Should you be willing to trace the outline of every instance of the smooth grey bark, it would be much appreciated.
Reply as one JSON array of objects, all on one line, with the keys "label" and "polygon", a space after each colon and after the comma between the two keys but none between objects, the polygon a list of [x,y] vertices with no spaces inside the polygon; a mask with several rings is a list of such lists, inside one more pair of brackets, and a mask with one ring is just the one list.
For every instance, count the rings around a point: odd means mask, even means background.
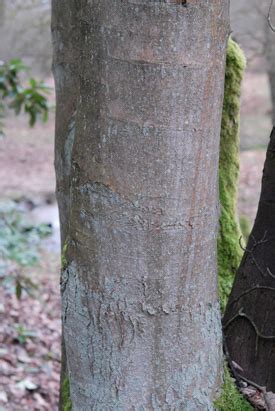
[{"label": "smooth grey bark", "polygon": [[77,24],[77,19],[79,11],[79,2],[71,0],[68,8],[68,1],[64,0],[52,0],[52,21],[53,63],[52,67],[55,80],[56,92],[55,153],[56,187],[56,192],[59,208],[62,249],[68,234],[70,206],[71,164],[71,158],[75,132],[75,123],[77,104],[79,93],[79,74],[80,42],[79,28]]},{"label": "smooth grey bark", "polygon": [[[76,24],[78,12],[78,1],[71,1],[69,8],[66,0],[52,1],[52,21],[51,21],[53,49],[53,62],[52,66],[55,79],[56,91],[55,154],[56,186],[56,195],[59,209],[61,236],[61,254],[65,246],[66,239],[68,235],[70,208],[71,163],[71,155],[75,132],[75,120],[77,103],[79,91],[79,71],[78,73],[80,51],[79,46],[79,33],[77,24]],[[66,400],[62,388],[67,375],[67,365],[65,345],[63,335],[63,325],[62,328],[62,359],[59,409],[63,411]]]},{"label": "smooth grey bark", "polygon": [[56,160],[57,186],[63,240],[66,244],[66,263],[61,274],[62,316],[73,409],[78,411],[101,410],[213,410],[212,403],[220,386],[222,366],[220,314],[217,293],[216,260],[216,239],[218,215],[217,177],[221,113],[223,94],[225,54],[229,28],[228,19],[229,5],[227,0],[194,0],[185,2],[171,1],[120,0],[60,1],[54,0],[53,23],[57,96]]}]

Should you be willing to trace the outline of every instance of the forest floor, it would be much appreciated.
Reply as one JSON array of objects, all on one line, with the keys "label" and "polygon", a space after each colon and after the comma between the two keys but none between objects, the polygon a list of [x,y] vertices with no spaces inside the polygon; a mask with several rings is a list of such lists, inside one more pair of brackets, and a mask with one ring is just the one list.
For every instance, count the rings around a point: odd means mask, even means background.
[{"label": "forest floor", "polygon": [[[58,407],[58,400],[60,365],[60,347],[61,331],[59,286],[60,250],[58,212],[54,194],[55,188],[55,180],[53,164],[54,142],[54,117],[52,113],[47,124],[39,124],[30,130],[25,117],[8,117],[5,121],[6,138],[0,141],[0,185],[1,199],[0,206],[14,200],[23,224],[36,225],[48,222],[52,227],[52,234],[34,245],[37,262],[32,266],[22,267],[10,260],[5,272],[1,274],[1,258],[0,262],[0,411],[56,411]],[[18,276],[31,279],[35,287],[30,287],[31,295],[23,289],[20,301],[16,296],[16,280]],[[1,220],[0,222],[0,252],[1,250]]]},{"label": "forest floor", "polygon": [[[0,411],[57,411],[60,362],[60,339],[61,335],[59,285],[60,250],[59,239],[58,214],[54,195],[55,183],[53,164],[54,138],[54,119],[52,114],[48,123],[44,125],[38,125],[30,130],[25,118],[8,117],[6,121],[6,138],[0,141],[0,181],[1,203],[15,201],[23,219],[33,224],[51,223],[53,231],[51,236],[41,241],[37,249],[38,261],[34,266],[20,267],[11,262],[5,272],[0,274]],[[239,214],[247,217],[251,224],[255,216],[260,189],[261,176],[265,155],[265,150],[270,130],[270,104],[267,96],[268,88],[266,75],[247,73],[245,81],[242,114],[241,165],[239,200],[238,206]],[[16,279],[19,275],[28,278],[38,287],[30,295],[23,289],[20,301],[16,296]]]}]

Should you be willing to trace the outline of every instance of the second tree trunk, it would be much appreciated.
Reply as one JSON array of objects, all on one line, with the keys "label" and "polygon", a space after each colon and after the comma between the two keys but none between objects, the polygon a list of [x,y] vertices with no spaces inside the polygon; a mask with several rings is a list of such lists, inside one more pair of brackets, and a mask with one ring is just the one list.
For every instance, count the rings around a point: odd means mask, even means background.
[{"label": "second tree trunk", "polygon": [[275,392],[275,267],[275,145],[275,129],[273,129],[270,140],[263,172],[262,189],[257,216],[239,269],[233,287],[227,306],[223,322],[225,337],[231,359],[238,363],[243,369],[243,376]]}]

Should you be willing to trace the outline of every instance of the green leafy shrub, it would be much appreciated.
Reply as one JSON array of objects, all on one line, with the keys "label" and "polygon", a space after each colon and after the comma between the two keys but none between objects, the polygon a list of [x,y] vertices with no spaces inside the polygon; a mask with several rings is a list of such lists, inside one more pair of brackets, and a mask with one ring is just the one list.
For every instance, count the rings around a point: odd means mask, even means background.
[{"label": "green leafy shrub", "polygon": [[[22,214],[17,209],[14,203],[0,205],[0,278],[4,279],[6,283],[14,283],[14,287],[17,298],[20,299],[23,289],[29,293],[31,293],[36,286],[31,279],[21,274],[22,268],[32,266],[38,262],[39,256],[38,249],[42,238],[44,238],[52,232],[52,228],[47,224],[31,225],[23,219]],[[17,268],[14,271],[16,275],[10,276],[6,275],[8,274],[11,263]]]},{"label": "green leafy shrub", "polygon": [[38,258],[37,249],[41,239],[45,237],[51,233],[51,228],[48,224],[31,225],[25,221],[15,207],[12,207],[8,210],[0,206],[0,257],[5,260],[15,261],[18,264],[22,266],[30,266],[36,263]]},{"label": "green leafy shrub", "polygon": [[27,85],[23,85],[21,74],[25,74],[29,72],[29,68],[24,65],[20,59],[14,59],[7,63],[0,61],[0,132],[3,136],[3,119],[7,108],[11,109],[18,115],[23,110],[29,118],[29,124],[32,128],[39,118],[44,122],[48,120],[49,107],[47,99],[47,95],[49,92],[50,88],[45,85],[43,81],[38,81],[31,77]]}]

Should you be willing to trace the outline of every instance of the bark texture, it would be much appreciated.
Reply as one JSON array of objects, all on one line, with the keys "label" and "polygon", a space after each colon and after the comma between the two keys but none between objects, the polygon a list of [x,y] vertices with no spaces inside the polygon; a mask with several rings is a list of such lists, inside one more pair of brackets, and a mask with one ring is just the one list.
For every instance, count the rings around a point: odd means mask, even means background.
[{"label": "bark texture", "polygon": [[[156,1],[134,0],[91,0],[78,2],[77,12],[73,1],[55,2],[55,54],[61,68],[56,66],[55,75],[59,97],[56,161],[60,214],[67,246],[61,278],[62,314],[71,396],[74,410],[213,410],[212,404],[220,385],[222,366],[220,316],[217,294],[216,263],[216,240],[218,215],[217,192],[218,155],[226,46],[229,31],[228,22],[228,0]],[[76,43],[65,34],[67,28],[75,38]],[[72,83],[72,97],[67,91]]]},{"label": "bark texture", "polygon": [[[79,28],[77,21],[79,10],[78,1],[70,1],[70,8],[66,0],[52,0],[52,31],[53,53],[53,72],[55,80],[56,92],[55,162],[56,178],[56,193],[59,210],[61,234],[61,265],[66,266],[66,259],[64,251],[66,247],[66,239],[68,236],[70,208],[71,160],[72,149],[74,140],[75,130],[75,120],[77,103],[79,92],[79,70],[78,72],[80,50],[79,46],[80,42]],[[62,362],[60,400],[60,410],[64,410],[69,411],[70,407],[69,390],[69,385],[67,377],[66,354],[64,340],[62,336]]]},{"label": "bark texture", "polygon": [[256,219],[238,273],[236,277],[223,320],[224,330],[227,345],[231,358],[239,364],[244,370],[243,375],[249,379],[254,381],[270,390],[275,391],[275,331],[274,327],[275,319],[274,303],[275,295],[275,265],[274,250],[275,228],[274,212],[275,196],[275,129],[273,129],[270,140],[263,172],[262,189]]}]

